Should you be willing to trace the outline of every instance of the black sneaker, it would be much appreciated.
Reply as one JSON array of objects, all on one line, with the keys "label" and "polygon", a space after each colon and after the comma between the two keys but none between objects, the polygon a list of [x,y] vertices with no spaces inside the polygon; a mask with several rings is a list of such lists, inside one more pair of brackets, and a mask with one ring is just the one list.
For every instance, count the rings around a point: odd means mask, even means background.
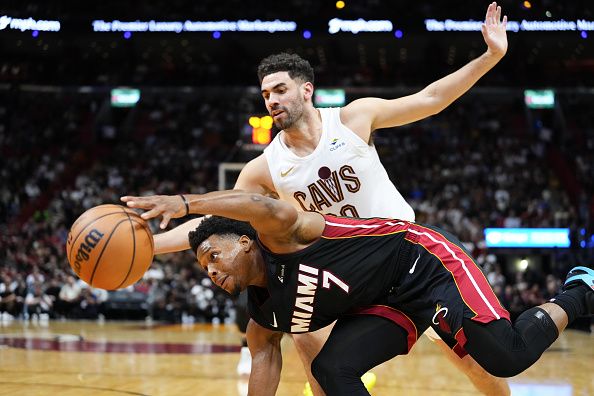
[{"label": "black sneaker", "polygon": [[563,290],[567,290],[580,285],[586,285],[590,290],[586,292],[585,299],[586,297],[586,304],[588,311],[590,315],[594,315],[594,271],[593,269],[581,266],[578,266],[571,269],[568,274],[565,282],[562,288]]}]

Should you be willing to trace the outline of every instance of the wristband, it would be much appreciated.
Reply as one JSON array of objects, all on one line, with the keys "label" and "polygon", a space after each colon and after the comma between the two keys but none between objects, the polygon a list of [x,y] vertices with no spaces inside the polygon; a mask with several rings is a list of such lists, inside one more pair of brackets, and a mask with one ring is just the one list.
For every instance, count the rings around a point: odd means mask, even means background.
[{"label": "wristband", "polygon": [[189,213],[189,204],[186,198],[183,194],[179,194],[179,195],[182,199],[185,206],[186,212],[184,216],[187,216]]}]

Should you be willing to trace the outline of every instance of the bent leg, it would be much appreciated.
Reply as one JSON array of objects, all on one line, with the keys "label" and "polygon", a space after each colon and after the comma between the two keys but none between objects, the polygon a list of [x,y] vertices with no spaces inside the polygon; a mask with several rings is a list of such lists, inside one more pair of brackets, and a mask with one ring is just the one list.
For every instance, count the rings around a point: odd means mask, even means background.
[{"label": "bent leg", "polygon": [[586,267],[576,267],[571,270],[563,287],[563,292],[559,294],[549,302],[537,307],[529,309],[520,315],[513,325],[505,320],[499,320],[484,324],[474,322],[469,319],[465,319],[463,327],[467,341],[464,347],[487,371],[497,376],[506,377],[515,375],[523,371],[539,359],[542,354],[556,339],[561,332],[579,315],[594,315],[594,271]]},{"label": "bent leg", "polygon": [[[513,325],[508,321],[503,319],[484,324],[467,319],[464,320],[463,330],[467,340],[464,348],[478,363],[490,373],[499,377],[509,377],[517,375],[535,363],[546,349],[555,341],[559,334],[560,329],[550,315],[543,308],[536,307],[528,310],[521,314]],[[551,307],[555,310],[559,307]]]},{"label": "bent leg", "polygon": [[466,375],[481,394],[488,396],[508,396],[512,393],[506,379],[496,377],[490,374],[482,367],[469,354],[461,358],[441,339],[432,340],[444,353],[448,360],[460,371]]},{"label": "bent leg", "polygon": [[314,376],[327,394],[332,395],[369,395],[361,380],[361,376],[370,369],[398,355],[408,353],[408,332],[395,323],[385,318],[369,315],[350,315],[339,318],[324,346],[313,362],[311,369]]},{"label": "bent leg", "polygon": [[330,334],[334,324],[332,324],[314,332],[298,334],[292,334],[296,349],[299,355],[308,379],[312,392],[316,396],[323,396],[324,392],[312,374],[311,367],[313,361],[324,345]]}]

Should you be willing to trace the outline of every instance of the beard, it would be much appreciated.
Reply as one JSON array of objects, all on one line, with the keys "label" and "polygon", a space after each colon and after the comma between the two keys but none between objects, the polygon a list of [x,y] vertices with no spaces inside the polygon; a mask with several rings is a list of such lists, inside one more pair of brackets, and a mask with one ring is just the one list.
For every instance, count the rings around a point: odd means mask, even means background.
[{"label": "beard", "polygon": [[283,110],[284,114],[284,117],[280,119],[274,119],[274,123],[276,127],[280,130],[285,130],[290,128],[294,126],[297,120],[302,116],[303,112],[303,106],[301,103],[297,103],[293,102],[293,105],[291,111],[288,107],[280,106],[272,110]]},{"label": "beard", "polygon": [[275,126],[280,130],[284,130],[289,128],[294,125],[295,121],[292,116],[286,109],[284,113],[285,117],[284,119],[276,120],[274,122]]}]

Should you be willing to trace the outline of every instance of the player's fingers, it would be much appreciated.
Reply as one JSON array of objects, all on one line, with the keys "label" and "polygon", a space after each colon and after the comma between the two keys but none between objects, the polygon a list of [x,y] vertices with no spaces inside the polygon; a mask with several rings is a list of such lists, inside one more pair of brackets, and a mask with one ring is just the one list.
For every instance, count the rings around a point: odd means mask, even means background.
[{"label": "player's fingers", "polygon": [[501,18],[501,8],[499,5],[496,10],[495,23],[498,24],[500,22]]},{"label": "player's fingers", "polygon": [[507,24],[507,17],[508,16],[504,15],[502,25],[505,31]]},{"label": "player's fingers", "polygon": [[122,202],[126,202],[133,201],[139,198],[140,197],[132,196],[123,196],[119,198]]},{"label": "player's fingers", "polygon": [[150,210],[141,214],[141,217],[144,219],[151,219],[158,216],[163,212],[161,209],[154,208]]},{"label": "player's fingers", "polygon": [[163,218],[160,224],[160,228],[163,229],[165,229],[167,226],[171,218],[171,217],[167,212],[163,214]]},{"label": "player's fingers", "polygon": [[497,15],[497,4],[498,3],[494,2],[491,7],[491,24],[497,24],[496,13]]},{"label": "player's fingers", "polygon": [[121,201],[127,204],[127,206],[132,207],[137,207],[138,202],[142,201],[142,197],[130,196],[124,196],[120,198]]},{"label": "player's fingers", "polygon": [[149,198],[143,197],[133,197],[133,200],[130,200],[126,202],[128,207],[143,209],[151,209],[155,207],[156,207],[157,203],[155,200]]}]

